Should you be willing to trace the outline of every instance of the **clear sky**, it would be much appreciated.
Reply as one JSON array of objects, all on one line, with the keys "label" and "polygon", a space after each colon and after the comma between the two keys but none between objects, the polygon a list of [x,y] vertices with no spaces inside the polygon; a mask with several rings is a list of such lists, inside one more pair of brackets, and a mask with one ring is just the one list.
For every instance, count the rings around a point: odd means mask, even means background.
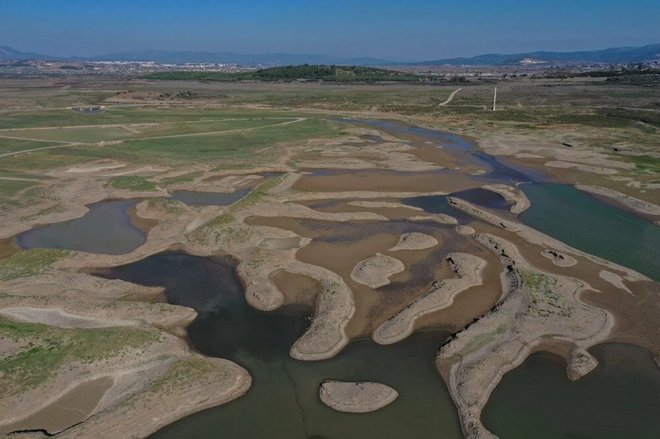
[{"label": "clear sky", "polygon": [[540,50],[569,51],[660,43],[660,0],[290,0],[0,0],[0,43],[21,50],[60,56],[81,56],[148,49],[251,53],[311,53],[353,57],[366,56],[406,61],[433,59],[489,53],[510,53]]}]

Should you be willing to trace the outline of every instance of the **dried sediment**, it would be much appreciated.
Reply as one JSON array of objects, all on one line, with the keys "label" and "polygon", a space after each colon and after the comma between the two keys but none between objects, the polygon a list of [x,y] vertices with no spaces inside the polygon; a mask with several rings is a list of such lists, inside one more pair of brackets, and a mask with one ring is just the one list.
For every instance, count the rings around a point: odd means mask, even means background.
[{"label": "dried sediment", "polygon": [[578,184],[574,187],[579,190],[609,198],[634,211],[644,214],[656,216],[660,216],[660,206],[641,200],[636,198],[611,189],[597,186],[583,185]]},{"label": "dried sediment", "polygon": [[373,340],[380,344],[392,344],[404,339],[413,333],[415,321],[424,315],[450,307],[458,294],[474,286],[482,284],[482,271],[486,264],[484,260],[476,256],[464,253],[452,253],[447,255],[446,259],[455,275],[454,278],[434,282],[429,291],[414,300],[406,307],[377,328],[373,335]]},{"label": "dried sediment", "polygon": [[394,389],[384,384],[372,382],[355,382],[325,381],[320,385],[319,392],[319,396],[322,402],[328,406],[338,411],[350,413],[363,413],[372,412],[382,408],[390,404],[396,400],[398,396],[398,392]]},{"label": "dried sediment", "polygon": [[409,233],[405,233],[401,235],[396,245],[388,251],[415,250],[420,250],[430,248],[435,246],[439,243],[437,239],[429,235],[417,232],[413,232]]},{"label": "dried sediment", "polygon": [[513,203],[510,209],[510,212],[517,215],[528,209],[532,204],[523,191],[504,184],[495,184],[493,185],[486,185],[481,188],[483,188],[501,195],[509,202]]},{"label": "dried sediment", "polygon": [[632,295],[632,291],[624,284],[624,279],[620,276],[616,274],[606,270],[601,270],[599,273],[599,277],[604,280],[608,282],[614,286]]},{"label": "dried sediment", "polygon": [[577,261],[573,258],[565,254],[552,250],[547,250],[547,249],[540,252],[543,256],[551,260],[553,264],[562,267],[568,267],[576,265]]},{"label": "dried sediment", "polygon": [[[437,365],[447,371],[447,380],[450,392],[458,410],[464,434],[468,439],[495,438],[481,423],[481,412],[492,392],[504,374],[521,364],[534,349],[544,343],[572,344],[578,351],[575,358],[581,358],[585,349],[607,340],[614,325],[614,317],[605,310],[587,305],[579,301],[580,292],[592,288],[582,280],[546,273],[531,266],[520,254],[515,246],[502,238],[489,234],[476,234],[475,239],[496,254],[506,268],[502,274],[503,297],[491,311],[456,335],[440,349],[436,361]],[[589,361],[572,363],[567,373],[575,379],[590,370]]]},{"label": "dried sediment", "polygon": [[423,209],[417,207],[406,205],[401,203],[378,201],[352,201],[346,204],[356,207],[371,208],[402,208],[419,211],[423,211]]},{"label": "dried sediment", "polygon": [[147,437],[163,427],[191,414],[226,403],[243,395],[249,390],[252,380],[247,371],[234,363],[224,359],[203,357],[195,354],[189,358],[174,365],[161,376],[150,388],[127,399],[125,404],[116,405],[88,419],[84,422],[66,431],[57,437],[70,438],[91,437],[105,439],[112,439],[120,437]]},{"label": "dried sediment", "polygon": [[458,220],[450,215],[444,214],[433,214],[426,216],[414,216],[407,219],[410,221],[423,222],[427,221],[430,222],[434,222],[445,225],[458,225]]},{"label": "dried sediment", "polygon": [[459,225],[455,227],[455,231],[460,235],[471,235],[475,233],[475,229],[471,227],[462,225]]},{"label": "dried sediment", "polygon": [[567,169],[574,168],[584,172],[594,173],[604,175],[613,175],[618,173],[618,171],[614,169],[598,166],[592,166],[576,163],[561,161],[549,161],[544,164],[545,166],[555,168]]},{"label": "dried sediment", "polygon": [[305,361],[314,361],[330,358],[338,353],[349,341],[345,331],[346,326],[355,312],[355,306],[352,291],[338,274],[321,267],[296,261],[286,265],[286,271],[296,274],[301,274],[315,279],[321,284],[323,289],[317,299],[317,311],[309,328],[295,343],[290,350],[291,357]]},{"label": "dried sediment", "polygon": [[390,284],[389,277],[405,270],[405,266],[399,259],[378,253],[376,255],[360,262],[356,265],[351,274],[351,278],[356,282],[366,285],[372,288],[377,288]]}]

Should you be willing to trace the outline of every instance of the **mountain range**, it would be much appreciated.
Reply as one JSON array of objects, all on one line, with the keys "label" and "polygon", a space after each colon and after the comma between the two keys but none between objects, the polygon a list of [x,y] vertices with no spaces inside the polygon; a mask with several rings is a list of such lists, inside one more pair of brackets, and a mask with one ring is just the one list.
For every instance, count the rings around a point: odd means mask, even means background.
[{"label": "mountain range", "polygon": [[466,58],[454,58],[405,63],[368,57],[358,58],[350,58],[313,54],[283,54],[279,53],[259,54],[214,53],[210,52],[149,50],[143,51],[118,53],[96,56],[63,58],[28,52],[22,52],[6,46],[0,46],[0,59],[34,60],[85,61],[151,61],[161,63],[181,64],[186,63],[228,63],[253,66],[258,65],[276,66],[281,65],[326,64],[370,66],[407,66],[480,65],[497,66],[530,64],[585,63],[624,64],[656,60],[660,62],[660,43],[641,47],[623,47],[589,51],[563,52],[551,52],[543,51],[515,54],[489,54]]}]

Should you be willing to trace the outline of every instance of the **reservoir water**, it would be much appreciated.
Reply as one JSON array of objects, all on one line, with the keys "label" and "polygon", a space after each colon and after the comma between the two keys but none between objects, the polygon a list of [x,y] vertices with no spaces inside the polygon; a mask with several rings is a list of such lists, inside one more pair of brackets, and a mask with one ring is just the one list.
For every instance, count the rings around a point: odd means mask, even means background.
[{"label": "reservoir water", "polygon": [[649,352],[632,345],[611,343],[589,349],[601,363],[593,372],[573,383],[566,376],[566,362],[560,357],[552,354],[542,353],[532,355],[520,366],[503,377],[482,414],[483,424],[502,439],[648,439],[658,437],[660,426],[660,372]]},{"label": "reservoir water", "polygon": [[521,222],[576,248],[643,273],[656,281],[660,281],[660,228],[655,226],[649,221],[601,201],[592,196],[567,185],[543,183],[544,184],[524,184],[519,186],[531,201],[531,207],[517,217]]},{"label": "reservoir water", "polygon": [[72,250],[103,254],[122,254],[131,252],[143,244],[146,239],[146,234],[135,225],[129,213],[129,209],[137,204],[141,200],[121,200],[95,203],[89,206],[90,211],[80,218],[51,224],[26,231],[17,236],[17,242],[23,249],[38,248],[51,248]]},{"label": "reservoir water", "polygon": [[[353,341],[337,356],[329,360],[317,362],[300,362],[289,357],[289,348],[305,330],[311,310],[299,307],[287,307],[268,313],[258,311],[249,306],[244,298],[244,292],[231,264],[221,259],[192,257],[181,252],[156,255],[132,264],[103,271],[100,275],[148,285],[165,286],[168,302],[194,307],[200,315],[189,328],[189,339],[202,354],[231,359],[246,368],[254,378],[253,386],[247,394],[233,402],[186,417],[154,434],[153,438],[163,439],[187,437],[203,438],[280,439],[363,439],[368,436],[389,439],[442,437],[448,439],[462,438],[456,413],[446,387],[434,365],[435,353],[448,334],[440,331],[418,333],[403,342],[390,346],[380,346],[369,339]],[[318,386],[326,379],[357,381],[374,380],[393,386],[401,393],[399,399],[384,409],[368,414],[349,414],[337,412],[323,405],[318,398]]]},{"label": "reservoir water", "polygon": [[178,191],[173,193],[171,198],[182,202],[189,205],[229,205],[238,201],[247,195],[251,190],[251,188],[244,188],[231,193],[213,192],[189,191]]}]

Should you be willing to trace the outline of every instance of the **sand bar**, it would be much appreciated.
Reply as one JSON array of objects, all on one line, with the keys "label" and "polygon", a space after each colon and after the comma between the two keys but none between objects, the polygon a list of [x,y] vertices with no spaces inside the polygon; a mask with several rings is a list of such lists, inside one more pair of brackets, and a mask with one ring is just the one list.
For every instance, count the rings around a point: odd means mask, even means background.
[{"label": "sand bar", "polygon": [[375,411],[389,405],[397,399],[398,393],[395,389],[383,384],[372,382],[352,382],[326,381],[320,385],[319,392],[319,396],[322,402],[328,406],[338,411],[350,413],[365,413]]}]

